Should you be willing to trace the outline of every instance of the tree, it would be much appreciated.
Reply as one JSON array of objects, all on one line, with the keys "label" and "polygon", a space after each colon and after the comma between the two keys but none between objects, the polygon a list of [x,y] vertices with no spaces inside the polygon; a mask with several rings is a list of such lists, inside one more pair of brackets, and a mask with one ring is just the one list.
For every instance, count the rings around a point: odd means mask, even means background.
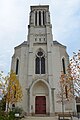
[{"label": "tree", "polygon": [[7,78],[7,82],[6,82],[8,86],[7,87],[6,97],[6,101],[9,108],[9,104],[15,104],[16,102],[20,102],[22,99],[22,90],[20,85],[19,80],[18,80],[16,75],[15,72],[11,71],[11,72]]},{"label": "tree", "polygon": [[62,71],[61,74],[61,75],[59,83],[60,88],[58,94],[58,98],[60,98],[59,102],[62,102],[62,95],[64,100],[64,101],[68,101],[72,99],[74,94],[73,91],[73,79],[71,75],[70,76],[70,72],[69,69],[68,69],[66,74],[65,75]]},{"label": "tree", "polygon": [[6,96],[7,110],[8,110],[10,104],[15,104],[17,102],[21,101],[22,97],[22,90],[20,85],[19,80],[18,80],[16,75],[15,72],[11,71],[10,74],[9,74],[6,76],[3,75],[3,72],[0,73],[0,83],[1,97]]},{"label": "tree", "polygon": [[72,100],[74,96],[73,89],[73,79],[70,73],[70,69],[68,67],[67,72],[65,75],[62,70],[61,75],[59,82],[59,86],[60,86],[57,96],[58,96],[58,101],[56,102],[61,102],[62,104],[62,111],[64,115],[64,104]]},{"label": "tree", "polygon": [[6,105],[6,96],[2,96],[4,97],[0,100],[0,111],[5,111]]},{"label": "tree", "polygon": [[74,95],[80,97],[80,51],[79,49],[78,53],[73,52],[73,56],[71,60],[70,61],[69,68],[70,66],[71,72],[71,76],[73,77],[74,89]]},{"label": "tree", "polygon": [[0,73],[0,99],[2,99],[5,94],[5,89],[6,77],[5,78],[2,70]]},{"label": "tree", "polygon": [[[62,71],[61,74],[61,76],[59,82],[60,88],[57,95],[59,100],[58,101],[58,102],[62,102],[62,111],[64,115],[64,106],[65,102],[69,102],[71,100],[76,96],[80,97],[80,49],[77,54],[75,53],[73,53],[73,55],[72,59],[71,59],[67,69],[66,72],[66,73],[65,75]],[[64,116],[63,119],[64,120]]]}]

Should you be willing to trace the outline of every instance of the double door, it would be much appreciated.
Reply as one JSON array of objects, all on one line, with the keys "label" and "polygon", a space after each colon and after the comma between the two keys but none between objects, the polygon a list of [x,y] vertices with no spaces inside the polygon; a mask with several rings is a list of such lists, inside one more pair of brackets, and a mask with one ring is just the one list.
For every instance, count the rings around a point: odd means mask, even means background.
[{"label": "double door", "polygon": [[36,96],[35,101],[35,114],[46,114],[46,97],[44,96]]}]

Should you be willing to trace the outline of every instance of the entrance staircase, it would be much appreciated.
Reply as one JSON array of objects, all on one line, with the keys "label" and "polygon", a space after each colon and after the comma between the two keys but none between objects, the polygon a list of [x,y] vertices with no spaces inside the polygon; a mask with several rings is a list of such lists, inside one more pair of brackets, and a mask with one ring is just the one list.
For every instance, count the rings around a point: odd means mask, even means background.
[{"label": "entrance staircase", "polygon": [[[27,117],[20,119],[23,120],[58,120],[58,116],[52,117],[49,116],[47,117],[48,116],[44,117],[32,116],[34,117],[30,116],[25,116]],[[74,116],[72,120],[80,120],[80,117],[79,119],[75,117]]]},{"label": "entrance staircase", "polygon": [[22,119],[23,120],[58,120],[58,117],[35,117],[37,116],[33,117],[29,116]]}]

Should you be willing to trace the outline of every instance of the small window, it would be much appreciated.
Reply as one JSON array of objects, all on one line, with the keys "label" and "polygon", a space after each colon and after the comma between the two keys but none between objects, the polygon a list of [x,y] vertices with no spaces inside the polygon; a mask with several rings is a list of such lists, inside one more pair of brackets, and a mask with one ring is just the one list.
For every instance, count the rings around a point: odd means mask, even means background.
[{"label": "small window", "polygon": [[15,104],[12,104],[12,107],[15,107]]},{"label": "small window", "polygon": [[44,40],[45,42],[45,37]]},{"label": "small window", "polygon": [[80,113],[80,105],[75,106],[77,107],[77,113]]},{"label": "small window", "polygon": [[12,110],[16,109],[15,108],[15,104],[12,104]]},{"label": "small window", "polygon": [[39,41],[41,41],[41,38],[39,38]]},{"label": "small window", "polygon": [[19,59],[17,59],[16,62],[16,75],[18,75],[19,67]]},{"label": "small window", "polygon": [[65,65],[65,61],[63,57],[62,60],[62,61],[63,73],[66,74]]},{"label": "small window", "polygon": [[40,57],[43,55],[43,52],[40,51],[36,54]]},{"label": "small window", "polygon": [[37,41],[37,38],[35,38],[35,41]]}]

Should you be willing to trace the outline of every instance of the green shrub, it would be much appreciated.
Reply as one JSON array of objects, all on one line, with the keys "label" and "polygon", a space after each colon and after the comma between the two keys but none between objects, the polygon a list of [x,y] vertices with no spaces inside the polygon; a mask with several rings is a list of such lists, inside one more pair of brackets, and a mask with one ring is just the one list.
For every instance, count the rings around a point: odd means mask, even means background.
[{"label": "green shrub", "polygon": [[0,111],[0,120],[10,120],[8,118],[8,114],[6,112],[2,111]]},{"label": "green shrub", "polygon": [[[8,113],[7,115],[4,111],[4,115],[1,111],[0,118],[0,120],[9,120]],[[10,118],[10,120],[11,120],[11,119]]]},{"label": "green shrub", "polygon": [[15,113],[19,113],[19,115],[21,115],[23,111],[22,108],[17,107],[16,106],[13,110],[8,113],[4,112],[5,111],[0,111],[0,120],[17,120],[19,118],[15,118]]},{"label": "green shrub", "polygon": [[8,116],[9,120],[15,120],[15,113],[12,111],[10,111]]},{"label": "green shrub", "polygon": [[23,111],[23,109],[18,107],[16,107],[12,110],[14,114],[16,113],[20,113],[18,114],[21,115]]},{"label": "green shrub", "polygon": [[15,120],[15,117],[13,112],[11,110],[9,113],[3,112],[5,111],[0,111],[0,120]]},{"label": "green shrub", "polygon": [[0,120],[5,120],[5,116],[0,115]]}]

